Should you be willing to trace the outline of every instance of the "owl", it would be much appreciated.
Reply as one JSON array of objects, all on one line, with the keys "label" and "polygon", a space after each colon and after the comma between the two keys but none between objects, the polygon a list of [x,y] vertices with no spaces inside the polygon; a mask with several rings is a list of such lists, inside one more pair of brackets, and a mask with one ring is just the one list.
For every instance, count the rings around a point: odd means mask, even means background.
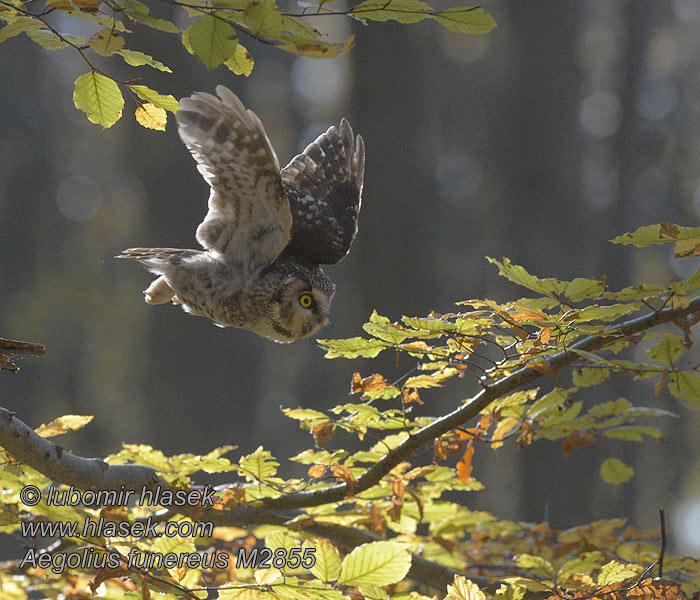
[{"label": "owl", "polygon": [[244,328],[277,342],[290,342],[313,334],[326,323],[336,287],[319,265],[338,263],[347,253],[356,234],[363,182],[365,152],[361,135],[354,136],[346,118],[326,131],[282,169],[259,118],[250,110],[246,110],[237,96],[221,84],[216,89],[218,96],[199,92],[182,100],[176,116],[180,137],[194,157],[198,169],[211,188],[207,214],[195,233],[203,250],[164,248],[129,248],[115,258],[138,260],[158,276],[144,292],[148,304],[177,303],[188,313],[209,318],[217,325]]}]

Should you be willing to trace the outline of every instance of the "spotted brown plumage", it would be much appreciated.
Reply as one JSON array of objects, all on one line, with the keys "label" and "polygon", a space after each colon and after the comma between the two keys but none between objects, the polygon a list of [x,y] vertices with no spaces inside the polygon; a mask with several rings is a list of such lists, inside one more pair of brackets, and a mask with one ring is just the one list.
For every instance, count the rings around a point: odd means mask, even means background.
[{"label": "spotted brown plumage", "polygon": [[189,313],[210,318],[218,325],[246,328],[276,341],[287,342],[313,334],[326,322],[335,286],[318,265],[338,263],[348,252],[357,231],[364,172],[364,146],[362,138],[354,135],[346,118],[337,126],[332,126],[280,171],[278,160],[258,116],[245,108],[236,95],[223,86],[217,86],[218,97],[200,91],[182,100],[176,116],[181,138],[196,160],[198,169],[211,188],[206,216],[197,229],[196,238],[205,250],[188,250],[168,248],[129,248],[116,257],[139,260],[158,276],[144,293],[149,304],[178,303]]}]

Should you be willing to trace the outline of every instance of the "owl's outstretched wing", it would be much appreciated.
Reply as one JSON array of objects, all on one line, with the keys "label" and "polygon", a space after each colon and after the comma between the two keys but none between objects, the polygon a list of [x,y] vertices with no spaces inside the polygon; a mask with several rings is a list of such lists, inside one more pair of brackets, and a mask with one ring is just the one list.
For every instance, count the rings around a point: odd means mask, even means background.
[{"label": "owl's outstretched wing", "polygon": [[196,238],[204,248],[222,253],[229,260],[240,264],[249,273],[272,263],[287,245],[291,235],[292,221],[288,199],[282,185],[278,160],[259,119],[251,110],[246,110],[237,96],[220,84],[216,89],[219,98],[206,93],[196,93],[180,101],[180,109],[176,114],[180,135],[198,164],[198,169],[211,187],[207,215],[197,229]]},{"label": "owl's outstretched wing", "polygon": [[338,262],[347,254],[357,231],[357,222],[361,204],[364,168],[364,144],[360,134],[353,139],[353,132],[347,120],[343,118],[339,127],[333,126],[320,136],[282,170],[282,180],[288,195],[293,219],[290,250],[317,264],[333,264]]}]

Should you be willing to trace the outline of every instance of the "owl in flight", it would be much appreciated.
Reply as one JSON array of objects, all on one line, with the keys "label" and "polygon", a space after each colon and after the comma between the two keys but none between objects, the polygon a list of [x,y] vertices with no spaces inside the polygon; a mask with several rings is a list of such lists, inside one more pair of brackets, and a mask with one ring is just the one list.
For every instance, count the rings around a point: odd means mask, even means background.
[{"label": "owl in flight", "polygon": [[196,238],[205,250],[162,248],[129,248],[115,258],[137,259],[158,276],[144,292],[148,304],[178,303],[189,313],[210,318],[216,325],[245,328],[278,342],[290,342],[314,333],[326,323],[335,286],[319,265],[337,263],[347,254],[357,231],[364,171],[364,142],[359,134],[355,138],[346,118],[326,131],[282,169],[259,118],[252,111],[246,110],[237,96],[221,84],[216,89],[218,97],[202,92],[181,100],[177,118],[179,134],[197,162],[198,169],[211,188],[206,216],[197,229]]}]

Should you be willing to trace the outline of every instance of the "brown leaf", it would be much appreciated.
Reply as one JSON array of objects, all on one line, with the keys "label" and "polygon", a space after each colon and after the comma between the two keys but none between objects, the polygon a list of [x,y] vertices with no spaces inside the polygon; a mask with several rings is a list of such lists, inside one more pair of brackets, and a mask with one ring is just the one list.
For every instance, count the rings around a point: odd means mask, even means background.
[{"label": "brown leaf", "polygon": [[324,448],[333,436],[335,428],[335,424],[331,420],[314,426],[311,430],[316,445],[320,448]]},{"label": "brown leaf", "polygon": [[370,530],[374,533],[382,537],[386,536],[386,520],[381,513],[377,506],[372,505],[370,509]]},{"label": "brown leaf", "polygon": [[405,404],[414,403],[423,404],[423,403],[416,388],[411,388],[411,390],[405,387],[401,389],[402,395],[402,402]]},{"label": "brown leaf", "polygon": [[595,431],[591,429],[584,432],[577,431],[563,440],[563,455],[565,459],[570,456],[572,450],[582,448],[588,446],[593,443],[595,436]]},{"label": "brown leaf", "polygon": [[93,594],[95,594],[97,589],[103,582],[113,578],[123,577],[129,575],[130,571],[123,566],[121,566],[114,569],[107,567],[98,570],[93,580],[88,584]]},{"label": "brown leaf", "polygon": [[518,445],[522,448],[531,445],[534,437],[534,430],[532,425],[532,421],[526,419],[521,426],[521,432],[517,439]]},{"label": "brown leaf", "polygon": [[677,226],[666,222],[660,222],[660,236],[665,236],[673,238],[677,238],[679,234],[679,230]]},{"label": "brown leaf", "polygon": [[550,376],[555,374],[555,373],[551,366],[548,362],[544,361],[537,362],[527,362],[526,366],[544,375]]},{"label": "brown leaf", "polygon": [[383,376],[379,374],[374,374],[364,378],[361,378],[360,374],[357,372],[353,374],[351,388],[351,394],[368,392],[391,387],[386,382]]},{"label": "brown leaf", "polygon": [[657,382],[654,387],[654,392],[655,396],[658,396],[667,382],[668,378],[668,372],[664,372],[662,376]]},{"label": "brown leaf", "polygon": [[351,496],[354,492],[355,485],[357,481],[348,468],[342,465],[331,465],[330,468],[336,479],[341,482],[346,484],[348,489],[346,496]]},{"label": "brown leaf", "polygon": [[446,439],[436,439],[434,442],[434,453],[435,461],[438,462],[450,456],[456,455],[462,449],[462,442],[459,441],[452,438]]},{"label": "brown leaf", "polygon": [[402,479],[397,479],[392,483],[392,487],[393,495],[403,501],[405,490],[405,483]]},{"label": "brown leaf", "polygon": [[472,460],[474,453],[474,446],[472,442],[469,442],[462,457],[456,466],[458,479],[463,483],[468,484],[472,470]]},{"label": "brown leaf", "polygon": [[552,332],[552,328],[544,328],[540,330],[538,337],[538,342],[542,345],[548,344],[551,338]]},{"label": "brown leaf", "polygon": [[682,592],[679,584],[672,581],[648,578],[636,585],[627,591],[626,598],[631,598],[643,600],[673,600],[686,598],[686,595]]},{"label": "brown leaf", "polygon": [[151,596],[150,593],[150,589],[146,579],[144,579],[141,586],[142,600],[150,600]]},{"label": "brown leaf", "polygon": [[289,530],[294,531],[301,531],[306,529],[314,525],[315,521],[312,517],[306,517],[302,518],[294,519],[292,521],[288,521],[285,525]]},{"label": "brown leaf", "polygon": [[327,469],[327,465],[317,464],[311,466],[308,470],[308,476],[315,479],[322,477],[325,473]]},{"label": "brown leaf", "polygon": [[128,512],[124,506],[104,506],[100,511],[99,515],[106,521],[117,522],[117,523],[121,522],[128,521]]},{"label": "brown leaf", "polygon": [[409,494],[413,499],[416,503],[419,513],[420,517],[420,521],[422,521],[424,517],[424,503],[420,496],[414,490],[409,490]]}]

